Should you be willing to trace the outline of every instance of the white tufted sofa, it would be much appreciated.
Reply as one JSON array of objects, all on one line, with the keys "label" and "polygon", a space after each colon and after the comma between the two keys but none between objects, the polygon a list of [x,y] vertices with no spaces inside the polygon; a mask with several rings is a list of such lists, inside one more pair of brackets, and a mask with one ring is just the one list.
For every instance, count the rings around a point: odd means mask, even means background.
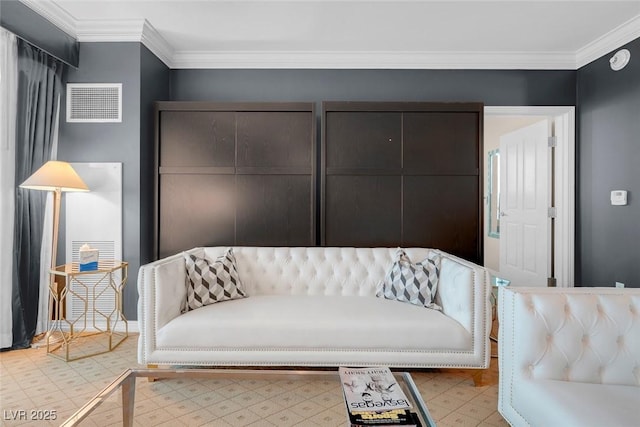
[{"label": "white tufted sofa", "polygon": [[[396,248],[234,247],[238,271],[249,297],[218,303],[183,313],[181,307],[185,298],[185,265],[183,255],[177,254],[140,267],[138,279],[139,362],[146,365],[319,366],[349,365],[353,366],[384,365],[395,367],[453,367],[484,368],[488,367],[490,319],[488,275],[484,268],[442,252],[442,262],[436,302],[443,308],[442,312],[375,297],[376,287],[394,260]],[[187,252],[215,259],[225,251],[226,247],[194,248]],[[409,248],[406,252],[414,263],[426,259],[429,249]]]},{"label": "white tufted sofa", "polygon": [[550,426],[577,427],[600,426],[631,427],[640,425],[640,289],[590,288],[512,288],[500,288],[499,303],[499,361],[500,377],[498,410],[512,426]]}]

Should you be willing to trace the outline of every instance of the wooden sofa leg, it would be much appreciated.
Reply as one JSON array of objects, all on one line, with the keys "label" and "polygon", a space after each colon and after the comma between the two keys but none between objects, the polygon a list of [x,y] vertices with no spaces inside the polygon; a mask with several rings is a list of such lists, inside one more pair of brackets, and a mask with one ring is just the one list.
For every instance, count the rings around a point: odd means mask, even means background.
[{"label": "wooden sofa leg", "polygon": [[[159,365],[155,364],[147,364],[147,368],[150,369],[158,369]],[[148,377],[148,382],[153,382],[157,381],[158,378],[152,377]]]},{"label": "wooden sofa leg", "polygon": [[479,369],[474,371],[473,376],[474,386],[476,387],[480,387],[486,385],[483,380],[483,375],[485,371],[484,369]]}]

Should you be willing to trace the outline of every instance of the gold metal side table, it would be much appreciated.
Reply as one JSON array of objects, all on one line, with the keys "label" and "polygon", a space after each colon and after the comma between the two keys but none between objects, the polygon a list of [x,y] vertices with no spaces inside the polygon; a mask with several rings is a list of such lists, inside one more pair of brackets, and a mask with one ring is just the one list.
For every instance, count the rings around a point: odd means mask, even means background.
[{"label": "gold metal side table", "polygon": [[[128,277],[128,262],[114,260],[99,261],[97,270],[87,271],[80,271],[79,264],[75,262],[59,266],[50,271],[51,277],[49,288],[50,294],[49,305],[51,314],[46,337],[47,353],[68,362],[112,351],[128,337],[128,324],[122,310],[123,291]],[[71,296],[82,308],[79,313],[73,314],[67,308],[67,299]],[[107,307],[97,307],[96,301],[108,301]],[[72,345],[76,351],[71,351]]]}]

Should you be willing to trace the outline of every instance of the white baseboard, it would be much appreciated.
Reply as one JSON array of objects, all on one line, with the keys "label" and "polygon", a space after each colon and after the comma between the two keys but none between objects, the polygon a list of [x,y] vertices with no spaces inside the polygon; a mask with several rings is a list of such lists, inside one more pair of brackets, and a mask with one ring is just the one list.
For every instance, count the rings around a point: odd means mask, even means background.
[{"label": "white baseboard", "polygon": [[128,327],[129,333],[139,333],[138,321],[136,320],[134,321],[128,321]]}]

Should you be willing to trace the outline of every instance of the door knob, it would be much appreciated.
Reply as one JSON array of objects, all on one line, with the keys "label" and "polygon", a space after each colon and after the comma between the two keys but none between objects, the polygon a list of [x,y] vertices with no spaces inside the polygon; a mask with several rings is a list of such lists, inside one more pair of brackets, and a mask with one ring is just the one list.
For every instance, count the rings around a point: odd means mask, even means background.
[{"label": "door knob", "polygon": [[507,214],[503,211],[501,211],[500,214],[501,217],[507,216]]}]

